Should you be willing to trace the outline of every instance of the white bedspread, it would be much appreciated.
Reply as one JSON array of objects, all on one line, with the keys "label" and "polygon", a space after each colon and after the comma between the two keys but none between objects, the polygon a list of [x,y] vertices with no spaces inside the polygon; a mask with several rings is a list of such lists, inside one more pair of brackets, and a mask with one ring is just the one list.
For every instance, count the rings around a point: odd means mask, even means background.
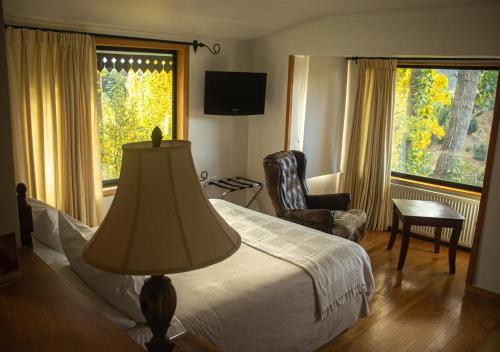
[{"label": "white bedspread", "polygon": [[365,295],[371,299],[374,287],[374,283],[369,257],[362,247],[357,244],[342,238],[323,233],[303,226],[255,212],[250,212],[246,209],[230,203],[219,200],[211,200],[214,206],[228,224],[238,231],[244,243],[266,253],[287,261],[304,269],[311,277],[314,283],[318,312],[321,319],[331,316],[348,299],[356,295]]},{"label": "white bedspread", "polygon": [[[210,341],[222,351],[248,352],[269,351],[275,352],[286,351],[312,351],[320,347],[350,327],[360,318],[368,314],[371,292],[346,298],[344,304],[339,304],[334,314],[322,320],[318,318],[317,303],[314,284],[312,278],[303,268],[242,243],[240,249],[232,256],[221,262],[199,270],[170,275],[177,292],[178,302],[176,314],[186,329]],[[274,218],[235,206],[246,214],[249,224],[256,220],[253,216]],[[212,202],[218,211],[225,205],[232,206],[226,202],[217,200]],[[363,268],[362,261],[355,260],[359,269]],[[300,227],[304,232],[310,229]]]}]

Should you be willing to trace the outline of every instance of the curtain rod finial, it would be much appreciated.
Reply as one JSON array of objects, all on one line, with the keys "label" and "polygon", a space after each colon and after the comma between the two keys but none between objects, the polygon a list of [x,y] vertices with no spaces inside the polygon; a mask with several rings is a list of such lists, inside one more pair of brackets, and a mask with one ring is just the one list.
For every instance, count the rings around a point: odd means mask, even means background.
[{"label": "curtain rod finial", "polygon": [[194,52],[196,53],[198,48],[202,47],[206,47],[212,55],[217,55],[219,54],[221,49],[220,44],[216,43],[211,47],[197,40],[193,40],[192,44]]},{"label": "curtain rod finial", "polygon": [[198,42],[198,40],[193,40],[193,44],[192,42],[193,49],[196,54],[198,47],[203,46],[202,43]]}]

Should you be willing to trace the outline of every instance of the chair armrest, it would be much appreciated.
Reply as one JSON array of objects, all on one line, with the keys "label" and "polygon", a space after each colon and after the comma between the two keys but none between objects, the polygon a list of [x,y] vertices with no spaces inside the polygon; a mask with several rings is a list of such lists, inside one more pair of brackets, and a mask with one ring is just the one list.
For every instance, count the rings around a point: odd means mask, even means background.
[{"label": "chair armrest", "polygon": [[286,210],[283,218],[290,221],[309,227],[317,229],[321,231],[331,233],[331,230],[333,222],[333,211],[326,209],[299,209],[295,210]]},{"label": "chair armrest", "polygon": [[306,201],[309,208],[314,209],[319,209],[342,210],[349,210],[351,205],[351,193],[338,193],[336,194],[312,195],[306,195]]}]

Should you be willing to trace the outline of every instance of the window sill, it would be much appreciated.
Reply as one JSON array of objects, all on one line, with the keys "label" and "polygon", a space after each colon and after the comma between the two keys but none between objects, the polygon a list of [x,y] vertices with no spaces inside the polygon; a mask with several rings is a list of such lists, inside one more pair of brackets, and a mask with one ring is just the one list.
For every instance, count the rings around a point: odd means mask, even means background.
[{"label": "window sill", "polygon": [[117,188],[117,186],[105,186],[107,187],[103,187],[103,197],[114,196],[116,192]]},{"label": "window sill", "polygon": [[413,180],[394,176],[391,176],[391,182],[395,182],[395,183],[427,189],[435,191],[448,193],[451,194],[469,198],[480,198],[482,193],[478,192],[472,191],[446,186],[420,181]]}]

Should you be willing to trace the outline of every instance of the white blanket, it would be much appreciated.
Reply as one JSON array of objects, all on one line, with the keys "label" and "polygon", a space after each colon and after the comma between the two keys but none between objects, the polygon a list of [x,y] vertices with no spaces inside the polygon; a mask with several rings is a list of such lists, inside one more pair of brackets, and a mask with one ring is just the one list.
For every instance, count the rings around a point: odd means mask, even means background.
[{"label": "white blanket", "polygon": [[231,203],[211,200],[215,207],[228,224],[237,230],[245,244],[271,255],[296,265],[305,270],[313,280],[316,297],[317,308],[320,318],[324,319],[330,316],[349,299],[356,295],[360,295],[371,298],[374,288],[374,282],[369,258],[366,252],[356,243],[293,223],[254,212],[249,215],[249,211]]}]

